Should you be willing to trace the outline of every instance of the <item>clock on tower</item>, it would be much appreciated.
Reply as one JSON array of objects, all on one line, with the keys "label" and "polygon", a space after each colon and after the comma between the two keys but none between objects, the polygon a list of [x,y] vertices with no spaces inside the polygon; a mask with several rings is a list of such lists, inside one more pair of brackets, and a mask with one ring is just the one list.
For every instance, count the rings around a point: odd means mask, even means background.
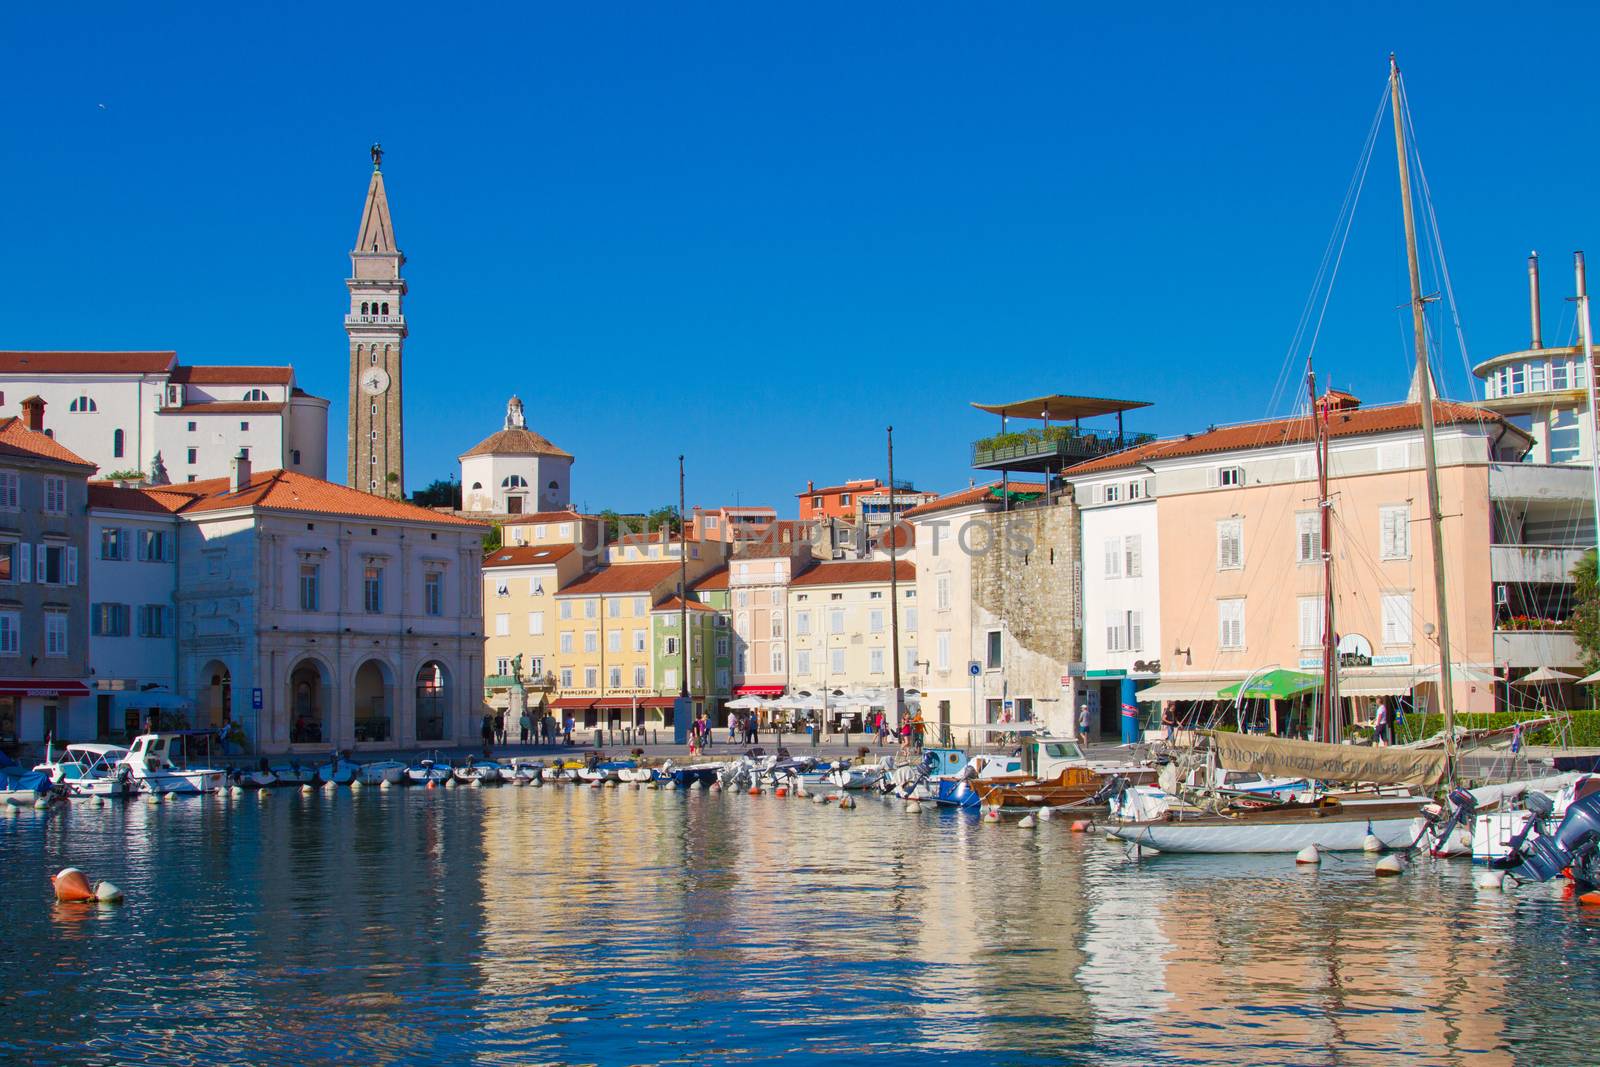
[{"label": "clock on tower", "polygon": [[400,270],[406,260],[396,245],[381,167],[382,148],[372,145],[373,168],[356,245],[351,253],[352,275],[347,283],[351,302],[344,322],[349,339],[350,369],[348,459],[348,485],[378,495],[401,498],[404,493],[402,402],[402,350],[407,331],[403,308],[406,286]]}]

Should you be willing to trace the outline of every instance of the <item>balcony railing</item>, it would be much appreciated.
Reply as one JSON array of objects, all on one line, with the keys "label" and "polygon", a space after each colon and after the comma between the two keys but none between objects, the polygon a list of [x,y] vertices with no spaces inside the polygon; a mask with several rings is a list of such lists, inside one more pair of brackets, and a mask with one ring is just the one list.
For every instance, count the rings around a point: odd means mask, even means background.
[{"label": "balcony railing", "polygon": [[1048,431],[1038,430],[1001,434],[975,442],[972,447],[972,466],[979,467],[995,466],[1010,462],[1055,459],[1070,463],[1094,458],[1155,440],[1155,435],[1141,433],[1099,434],[1067,428],[1052,428]]},{"label": "balcony railing", "polygon": [[1570,630],[1515,630],[1497,629],[1493,636],[1493,652],[1495,665],[1515,668],[1547,666],[1567,670],[1582,666],[1583,658],[1574,635]]},{"label": "balcony railing", "polygon": [[390,315],[347,315],[344,320],[346,325],[381,324],[391,324],[400,325],[404,323],[404,315],[392,314]]},{"label": "balcony railing", "polygon": [[1572,570],[1589,549],[1559,546],[1519,545],[1498,545],[1491,545],[1491,579],[1498,583],[1532,583],[1561,584],[1573,582]]}]

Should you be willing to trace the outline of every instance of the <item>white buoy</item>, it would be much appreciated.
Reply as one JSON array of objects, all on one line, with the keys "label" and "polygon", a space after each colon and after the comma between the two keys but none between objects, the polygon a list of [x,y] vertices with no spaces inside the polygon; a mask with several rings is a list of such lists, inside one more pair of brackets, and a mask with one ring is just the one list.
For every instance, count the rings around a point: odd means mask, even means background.
[{"label": "white buoy", "polygon": [[1034,828],[1037,824],[1036,818],[1031,814],[1023,817],[1018,824],[1020,828]]},{"label": "white buoy", "polygon": [[315,787],[309,783],[307,783],[302,785],[301,790],[302,794],[309,794],[315,792]]},{"label": "white buoy", "polygon": [[922,812],[922,806],[919,800],[913,798],[906,801],[903,810],[907,813],[913,814]]},{"label": "white buoy", "polygon": [[152,806],[158,804],[162,794],[153,792],[146,795],[146,804]]},{"label": "white buoy", "polygon": [[1370,833],[1363,839],[1363,851],[1369,853],[1376,853],[1385,851],[1386,847],[1381,839],[1375,835]]},{"label": "white buoy", "polygon": [[1305,847],[1296,854],[1295,861],[1297,865],[1319,865],[1321,861],[1321,853],[1315,844]]},{"label": "white buoy", "polygon": [[1403,862],[1398,854],[1390,854],[1385,856],[1376,863],[1374,872],[1377,877],[1392,877],[1400,875],[1404,870]]},{"label": "white buoy", "polygon": [[812,797],[813,803],[820,805],[829,803],[829,798],[827,795],[818,793]]},{"label": "white buoy", "polygon": [[50,797],[41,794],[34,802],[34,808],[38,810],[43,810],[48,808],[50,803]]},{"label": "white buoy", "polygon": [[1040,810],[1038,814],[1038,819],[1041,821],[1051,821],[1054,817],[1054,812],[1052,808],[1045,807]]},{"label": "white buoy", "polygon": [[658,781],[652,780],[645,784],[645,789],[659,791],[661,787]]},{"label": "white buoy", "polygon": [[1505,872],[1501,870],[1486,869],[1477,871],[1474,876],[1474,883],[1477,888],[1489,890],[1498,890],[1503,887],[1505,880]]},{"label": "white buoy", "polygon": [[982,820],[990,822],[996,822],[1000,821],[1001,817],[999,809],[995,807],[988,807],[983,811]]},{"label": "white buoy", "polygon": [[359,778],[352,778],[349,784],[349,788],[353,791],[357,791],[363,787],[363,784]]},{"label": "white buoy", "polygon": [[108,904],[122,903],[124,899],[124,892],[114,884],[107,881],[102,881],[95,884],[94,889],[95,898],[98,902]]}]

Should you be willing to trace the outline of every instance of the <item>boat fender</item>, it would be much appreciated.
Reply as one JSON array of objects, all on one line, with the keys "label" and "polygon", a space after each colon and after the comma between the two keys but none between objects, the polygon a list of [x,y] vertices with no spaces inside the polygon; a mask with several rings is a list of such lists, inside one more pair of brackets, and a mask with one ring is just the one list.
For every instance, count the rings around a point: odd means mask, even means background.
[{"label": "boat fender", "polygon": [[1381,839],[1374,834],[1370,833],[1365,836],[1363,843],[1363,851],[1369,853],[1376,853],[1385,851],[1386,847]]},{"label": "boat fender", "polygon": [[1001,818],[999,809],[994,807],[990,807],[983,810],[982,820],[990,822],[999,822]]},{"label": "boat fender", "polygon": [[316,791],[314,786],[308,783],[302,785],[301,790],[302,794],[310,794]]},{"label": "boat fender", "polygon": [[1489,890],[1500,890],[1505,880],[1505,872],[1501,870],[1491,870],[1476,871],[1474,878],[1474,883],[1477,888]]},{"label": "boat fender", "polygon": [[816,794],[812,796],[813,803],[820,805],[829,803],[828,795],[820,794]]},{"label": "boat fender", "polygon": [[811,795],[802,783],[796,788],[795,795],[796,796],[803,799],[809,798]]},{"label": "boat fender", "polygon": [[1379,860],[1375,866],[1374,872],[1377,877],[1392,877],[1400,875],[1404,870],[1403,862],[1397,854],[1390,854]]},{"label": "boat fender", "polygon": [[906,800],[903,810],[907,813],[913,814],[920,813],[922,809],[921,803],[915,799]]},{"label": "boat fender", "polygon": [[1600,892],[1591,891],[1580,895],[1578,899],[1579,904],[1583,906],[1594,907],[1600,907]]},{"label": "boat fender", "polygon": [[1039,810],[1038,817],[1040,821],[1047,821],[1051,820],[1055,817],[1053,809],[1046,807]]},{"label": "boat fender", "polygon": [[1295,857],[1296,865],[1319,865],[1321,861],[1321,853],[1316,845],[1309,845],[1298,852]]},{"label": "boat fender", "polygon": [[124,893],[119,887],[108,881],[102,881],[95,884],[93,894],[95,900],[103,904],[121,904],[124,899]]},{"label": "boat fender", "polygon": [[1092,823],[1088,820],[1075,820],[1071,825],[1071,832],[1076,833],[1084,833],[1091,832],[1093,828]]},{"label": "boat fender", "polygon": [[1034,828],[1037,824],[1036,818],[1031,814],[1023,817],[1017,825],[1021,828]]},{"label": "boat fender", "polygon": [[788,794],[788,790],[783,786],[777,786],[774,791],[774,795],[777,797],[786,797]]},{"label": "boat fender", "polygon": [[86,877],[81,870],[73,867],[67,867],[56,873],[51,879],[56,900],[64,902],[81,902],[95,899],[95,894]]},{"label": "boat fender", "polygon": [[714,781],[710,784],[709,788],[711,792],[721,792],[723,788],[720,782]]},{"label": "boat fender", "polygon": [[[352,779],[349,786],[352,791],[357,791],[364,787],[361,779]],[[382,782],[383,785],[387,785],[387,782]]]},{"label": "boat fender", "polygon": [[163,794],[154,792],[146,794],[146,800],[147,804],[152,806],[159,803]]},{"label": "boat fender", "polygon": [[839,799],[838,806],[842,809],[853,809],[857,806],[854,798],[846,794]]},{"label": "boat fender", "polygon": [[433,789],[436,787],[436,783],[434,779],[429,779],[426,783],[426,789]]},{"label": "boat fender", "polygon": [[762,791],[759,786],[752,785],[748,791],[748,794],[754,796],[761,795]]},{"label": "boat fender", "polygon": [[43,810],[48,808],[51,802],[49,795],[41,795],[35,799],[33,805],[34,809]]}]

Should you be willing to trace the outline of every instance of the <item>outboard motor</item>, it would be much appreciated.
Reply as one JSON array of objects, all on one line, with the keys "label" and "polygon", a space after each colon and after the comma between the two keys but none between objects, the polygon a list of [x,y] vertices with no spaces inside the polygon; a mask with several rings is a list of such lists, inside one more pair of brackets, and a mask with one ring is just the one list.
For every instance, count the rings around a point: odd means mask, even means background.
[{"label": "outboard motor", "polygon": [[1548,881],[1568,869],[1580,893],[1590,892],[1600,886],[1600,793],[1593,794],[1571,804],[1560,824],[1552,834],[1544,828],[1554,804],[1542,793],[1530,793],[1526,801],[1531,817],[1525,827],[1509,842],[1509,855],[1491,862],[1491,867],[1503,869],[1511,876],[1522,881]]},{"label": "outboard motor", "polygon": [[1420,844],[1421,840],[1431,834],[1433,841],[1433,854],[1438,855],[1450,854],[1444,849],[1446,844],[1459,826],[1472,824],[1476,817],[1477,800],[1470,791],[1458,786],[1452,789],[1448,795],[1449,813],[1447,818],[1440,804],[1430,803],[1422,808],[1422,815],[1427,824],[1413,845]]}]

